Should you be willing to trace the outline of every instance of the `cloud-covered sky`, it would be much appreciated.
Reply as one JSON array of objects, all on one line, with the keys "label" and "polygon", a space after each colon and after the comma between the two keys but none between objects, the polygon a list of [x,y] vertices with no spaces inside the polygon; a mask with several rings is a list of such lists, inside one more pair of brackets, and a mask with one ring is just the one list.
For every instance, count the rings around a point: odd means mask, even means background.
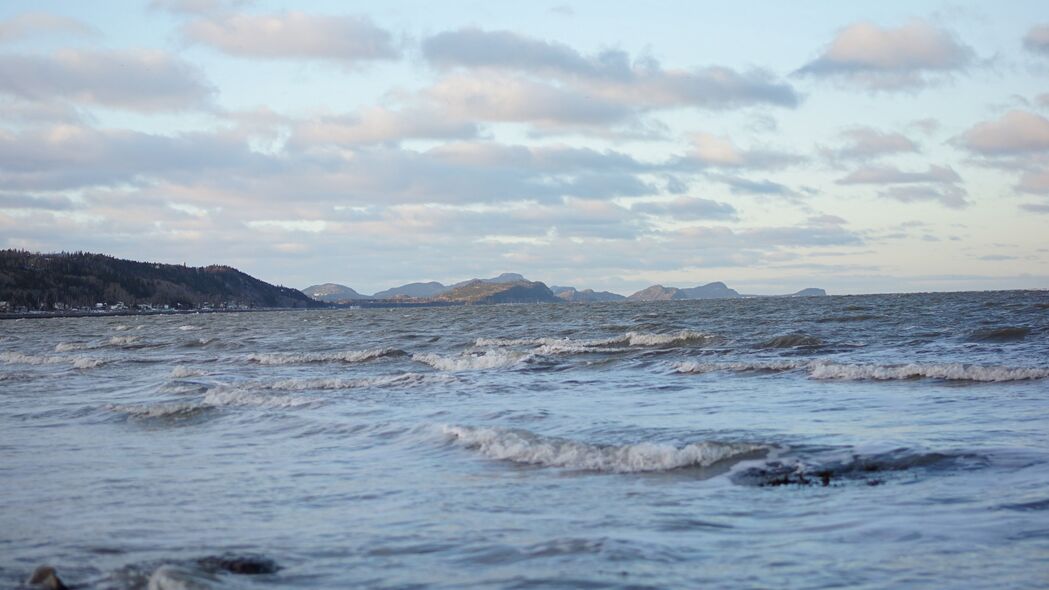
[{"label": "cloud-covered sky", "polygon": [[592,1],[538,3],[389,1],[368,3],[195,0],[90,3],[11,0],[0,5],[0,247],[98,251],[140,260],[233,265],[265,280],[297,287],[335,281],[367,293],[415,280],[453,281],[511,271],[550,283],[631,292],[654,283],[686,287],[718,280],[749,293],[778,293],[816,285],[835,293],[1049,287],[1049,6],[1044,2],[749,2],[729,4],[663,1],[630,5]]}]

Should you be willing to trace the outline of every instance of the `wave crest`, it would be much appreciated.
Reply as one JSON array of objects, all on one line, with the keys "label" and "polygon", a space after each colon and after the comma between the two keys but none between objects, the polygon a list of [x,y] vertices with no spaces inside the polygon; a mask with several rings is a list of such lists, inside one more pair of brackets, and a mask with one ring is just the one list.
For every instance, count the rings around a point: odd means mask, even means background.
[{"label": "wave crest", "polygon": [[448,439],[469,449],[476,450],[490,458],[528,464],[588,471],[627,473],[667,471],[691,467],[707,467],[730,458],[737,458],[769,449],[762,445],[706,441],[690,444],[680,448],[665,444],[643,443],[624,445],[596,445],[552,437],[546,437],[522,430],[444,426],[441,431]]},{"label": "wave crest", "polygon": [[401,350],[393,348],[382,348],[357,351],[324,352],[310,353],[256,353],[248,355],[247,359],[251,362],[266,365],[276,365],[299,364],[331,362],[358,363],[385,357],[402,356],[408,354]]},{"label": "wave crest", "polygon": [[692,362],[681,362],[671,365],[673,371],[680,373],[697,374],[716,372],[780,372],[805,369],[811,379],[826,380],[902,380],[925,378],[949,381],[1002,382],[1032,380],[1049,378],[1049,368],[986,366],[957,363],[915,363],[899,365],[852,364],[822,361],[747,361],[714,363]]},{"label": "wave crest", "polygon": [[429,353],[422,353],[413,355],[412,360],[427,364],[438,370],[453,372],[457,371],[478,370],[512,367],[523,363],[533,358],[532,354],[518,352],[494,350],[490,350],[482,354],[464,354],[456,356],[445,356]]}]

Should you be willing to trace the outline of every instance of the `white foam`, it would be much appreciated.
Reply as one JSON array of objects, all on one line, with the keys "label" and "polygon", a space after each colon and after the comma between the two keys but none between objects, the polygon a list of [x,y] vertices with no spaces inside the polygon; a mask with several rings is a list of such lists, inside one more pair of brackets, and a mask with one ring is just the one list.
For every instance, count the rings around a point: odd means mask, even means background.
[{"label": "white foam", "polygon": [[356,351],[327,352],[309,353],[257,353],[248,355],[247,360],[265,365],[275,365],[298,364],[328,362],[339,362],[352,363],[363,362],[387,356],[402,354],[401,350],[389,348]]},{"label": "white foam", "polygon": [[725,459],[768,448],[761,445],[740,443],[704,442],[693,443],[680,448],[665,444],[645,443],[622,445],[595,445],[557,438],[540,436],[527,431],[456,426],[443,426],[441,432],[449,439],[468,448],[473,449],[490,458],[543,466],[595,471],[623,473],[665,471],[689,467],[706,467]]},{"label": "white foam", "polygon": [[181,416],[189,416],[200,411],[209,409],[210,406],[193,402],[181,402],[177,403],[169,403],[142,405],[108,405],[109,410],[125,414],[131,417],[143,419],[174,418]]},{"label": "white foam", "polygon": [[456,356],[443,356],[429,353],[412,355],[412,360],[424,363],[442,371],[457,371],[478,370],[513,367],[533,358],[532,354],[510,351],[490,350],[480,354],[464,354]]},{"label": "white foam", "polygon": [[208,372],[202,369],[183,365],[178,365],[171,370],[170,377],[173,378],[183,378],[203,376],[208,374]]},{"label": "white foam", "polygon": [[180,325],[177,329],[181,331],[192,331],[201,329],[200,326],[190,325]]},{"label": "white foam", "polygon": [[315,398],[296,396],[266,395],[242,389],[231,388],[210,389],[204,396],[203,403],[208,406],[252,406],[268,408],[291,408],[318,405],[323,402]]},{"label": "white foam", "polygon": [[697,374],[724,371],[734,372],[807,370],[809,378],[821,380],[901,380],[921,378],[960,381],[987,382],[1001,382],[1049,378],[1049,368],[1032,368],[972,365],[959,363],[914,363],[898,365],[855,364],[814,361],[771,360],[712,363],[696,362],[681,362],[671,365],[675,372]]},{"label": "white foam", "polygon": [[54,352],[68,352],[94,348],[94,345],[87,343],[65,342],[59,342],[54,348]]},{"label": "white foam", "polygon": [[1049,378],[1049,369],[970,365],[958,363],[934,364],[878,365],[848,364],[817,362],[811,365],[810,376],[815,379],[868,380],[900,380],[918,378],[983,382],[999,382],[1040,379]]},{"label": "white foam", "polygon": [[401,386],[412,386],[437,380],[445,381],[450,378],[418,373],[403,373],[405,374],[355,379],[326,378],[304,379],[284,379],[258,385],[262,388],[294,391],[317,390],[330,390],[353,389],[372,387]]},{"label": "white foam", "polygon": [[102,359],[86,357],[78,357],[31,355],[18,352],[0,352],[0,361],[9,364],[44,365],[70,364],[75,368],[81,369],[94,368],[102,365],[107,362]]},{"label": "white foam", "polygon": [[112,346],[116,346],[120,347],[129,346],[136,344],[139,340],[139,336],[113,336],[108,340],[108,344]]},{"label": "white foam", "polygon": [[172,565],[164,565],[157,568],[150,576],[148,581],[147,590],[210,590],[218,584],[217,578],[203,572]]},{"label": "white foam", "polygon": [[697,374],[716,372],[737,372],[760,371],[780,372],[794,370],[809,367],[809,362],[802,362],[785,360],[780,361],[732,362],[721,362],[717,363],[685,361],[673,364],[672,367],[675,372]]},{"label": "white foam", "polygon": [[534,352],[541,355],[574,354],[593,352],[610,352],[609,347],[623,346],[642,347],[656,347],[689,342],[704,342],[714,339],[713,335],[687,330],[682,330],[677,332],[665,333],[654,333],[628,332],[619,336],[601,339],[539,338],[512,339],[478,338],[475,342],[475,347],[481,348],[490,347],[537,347]]}]

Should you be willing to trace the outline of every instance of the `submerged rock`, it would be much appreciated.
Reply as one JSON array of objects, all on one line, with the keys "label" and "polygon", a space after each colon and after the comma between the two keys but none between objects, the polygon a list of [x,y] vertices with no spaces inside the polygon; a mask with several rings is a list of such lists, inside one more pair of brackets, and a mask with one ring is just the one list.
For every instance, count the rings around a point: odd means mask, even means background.
[{"label": "submerged rock", "polygon": [[50,590],[68,590],[68,588],[58,577],[54,568],[48,565],[42,565],[36,568],[26,584]]},{"label": "submerged rock", "polygon": [[274,561],[266,557],[257,555],[224,555],[204,557],[198,560],[197,564],[203,569],[209,571],[223,571],[235,574],[248,575],[270,574],[278,572],[281,567]]}]

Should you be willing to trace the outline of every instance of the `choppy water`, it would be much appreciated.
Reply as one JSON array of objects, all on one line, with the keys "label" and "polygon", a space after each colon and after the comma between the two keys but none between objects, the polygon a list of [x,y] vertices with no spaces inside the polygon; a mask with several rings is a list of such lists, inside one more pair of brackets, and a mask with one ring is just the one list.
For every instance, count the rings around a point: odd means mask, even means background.
[{"label": "choppy water", "polygon": [[[83,588],[347,588],[481,587],[704,588],[1043,588],[1049,585],[1049,292],[988,293],[386,310],[325,311],[6,321],[0,329],[0,586],[18,586],[39,563],[54,564],[65,581]],[[202,557],[261,555],[282,566],[276,574],[245,576],[214,569]]]}]

